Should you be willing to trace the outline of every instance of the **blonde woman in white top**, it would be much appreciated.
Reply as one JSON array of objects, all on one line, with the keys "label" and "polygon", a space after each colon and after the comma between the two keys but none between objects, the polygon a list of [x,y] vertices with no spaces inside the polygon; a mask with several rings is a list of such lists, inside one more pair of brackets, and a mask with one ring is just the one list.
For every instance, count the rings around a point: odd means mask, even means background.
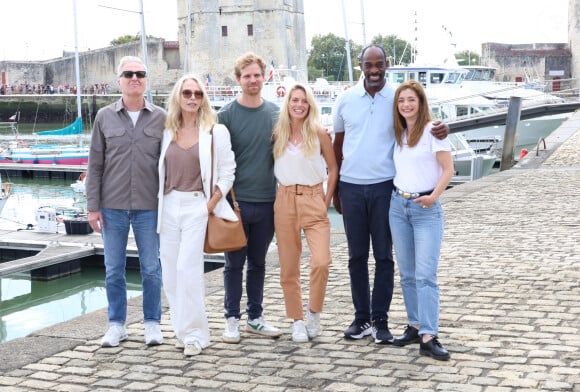
[{"label": "blonde woman in white top", "polygon": [[[317,335],[320,329],[320,312],[322,311],[331,260],[330,247],[330,224],[327,211],[332,199],[338,176],[338,170],[330,139],[325,129],[319,124],[319,112],[312,93],[310,89],[300,84],[296,84],[289,90],[281,110],[279,119],[274,131],[274,173],[279,184],[274,207],[274,220],[280,263],[280,283],[283,290],[287,316],[294,320],[292,338],[296,342],[306,342]],[[300,270],[302,247],[301,235],[303,230],[310,250],[310,280],[309,299],[306,309],[306,323],[304,319]],[[322,185],[326,180],[326,194]]]},{"label": "blonde woman in white top", "polygon": [[[234,181],[235,163],[228,130],[225,126],[216,123],[217,117],[211,106],[200,79],[193,75],[184,75],[176,83],[168,99],[166,126],[163,136],[159,163],[158,222],[157,230],[160,237],[160,258],[162,266],[163,287],[169,304],[171,321],[175,334],[184,350],[184,356],[197,355],[210,344],[210,333],[205,308],[204,267],[203,247],[209,212],[228,220],[236,221],[237,217],[224,196],[228,193]],[[213,195],[210,186],[212,168],[212,145],[214,150],[213,169]]]}]

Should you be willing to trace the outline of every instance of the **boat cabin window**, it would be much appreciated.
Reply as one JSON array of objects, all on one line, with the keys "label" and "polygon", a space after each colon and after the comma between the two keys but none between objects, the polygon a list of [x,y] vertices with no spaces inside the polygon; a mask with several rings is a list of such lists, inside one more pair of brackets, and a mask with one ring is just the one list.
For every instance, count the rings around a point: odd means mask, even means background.
[{"label": "boat cabin window", "polygon": [[405,80],[405,73],[403,72],[394,72],[392,75],[392,82],[398,84],[403,83]]},{"label": "boat cabin window", "polygon": [[424,86],[422,87],[426,87],[427,83],[427,72],[419,72],[417,81],[421,83]]},{"label": "boat cabin window", "polygon": [[431,73],[431,84],[440,84],[443,82],[445,75],[444,73]]},{"label": "boat cabin window", "polygon": [[454,84],[459,84],[463,81],[464,77],[464,74],[459,72],[450,72],[448,75],[448,77],[445,83]]},{"label": "boat cabin window", "polygon": [[322,106],[321,109],[321,113],[322,115],[327,114],[331,114],[332,112],[332,107],[324,106]]}]

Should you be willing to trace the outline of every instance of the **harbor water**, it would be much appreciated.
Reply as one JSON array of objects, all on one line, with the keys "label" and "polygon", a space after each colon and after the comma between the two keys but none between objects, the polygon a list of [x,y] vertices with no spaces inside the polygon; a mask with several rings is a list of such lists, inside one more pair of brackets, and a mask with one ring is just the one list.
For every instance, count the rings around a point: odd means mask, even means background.
[{"label": "harbor water", "polygon": [[[100,266],[84,266],[80,272],[50,281],[31,280],[30,272],[17,273],[0,278],[0,343],[25,336],[41,329],[105,307],[107,303],[104,285],[104,269]],[[86,208],[86,198],[81,194],[75,193],[70,186],[71,182],[66,180],[10,178],[2,171],[2,179],[11,181],[13,193],[7,202],[0,216],[0,230],[25,230],[36,226],[36,211],[40,208],[46,206],[54,208],[61,214],[71,216],[82,213]],[[127,270],[128,298],[132,298],[141,294],[140,276],[138,270]],[[57,225],[59,232],[66,232],[63,224]]]}]

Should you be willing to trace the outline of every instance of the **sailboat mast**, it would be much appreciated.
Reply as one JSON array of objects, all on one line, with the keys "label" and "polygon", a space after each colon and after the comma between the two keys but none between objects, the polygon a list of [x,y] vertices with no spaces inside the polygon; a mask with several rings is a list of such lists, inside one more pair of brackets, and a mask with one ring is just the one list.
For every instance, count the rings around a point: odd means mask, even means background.
[{"label": "sailboat mast", "polygon": [[350,44],[349,40],[347,23],[345,5],[344,0],[342,0],[343,21],[344,25],[345,35],[346,44],[345,42],[347,60],[347,64],[349,75],[349,81],[352,86],[353,80],[353,75],[351,57],[350,48]]},{"label": "sailboat mast", "polygon": [[74,14],[73,19],[74,23],[75,57],[76,86],[77,94],[76,93],[77,109],[77,117],[82,118],[81,103],[81,95],[80,72],[79,56],[78,43],[77,17],[76,0],[73,0],[73,10]]},{"label": "sailboat mast", "polygon": [[362,36],[362,40],[363,48],[367,46],[366,37],[365,17],[364,12],[364,0],[360,0],[361,14],[361,18]]},{"label": "sailboat mast", "polygon": [[140,0],[140,6],[141,28],[141,38],[142,50],[143,54],[142,54],[145,65],[147,70],[148,70],[146,78],[147,78],[146,97],[149,102],[153,102],[150,88],[149,77],[149,70],[147,50],[147,39],[145,29],[144,15],[143,4],[143,0]]},{"label": "sailboat mast", "polygon": [[184,73],[189,73],[189,56],[191,36],[191,24],[192,4],[192,0],[188,0],[187,9],[186,33],[185,36],[186,43],[185,47],[184,66]]}]

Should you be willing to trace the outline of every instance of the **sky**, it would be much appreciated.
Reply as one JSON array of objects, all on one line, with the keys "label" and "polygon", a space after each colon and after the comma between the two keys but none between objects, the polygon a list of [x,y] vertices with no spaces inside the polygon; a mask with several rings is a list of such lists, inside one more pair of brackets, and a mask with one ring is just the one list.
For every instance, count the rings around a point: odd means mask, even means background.
[{"label": "sky", "polygon": [[[453,0],[304,0],[307,44],[311,41],[312,36],[333,33],[343,37],[347,36],[356,43],[363,44],[363,26],[367,44],[377,34],[398,36],[412,43],[418,34],[413,31],[442,32],[457,51],[469,50],[480,53],[482,43],[493,42],[514,44],[568,42],[567,32],[568,0],[487,0],[483,1]],[[43,60],[61,57],[64,51],[75,51],[73,0],[2,0],[0,26],[0,60],[12,61],[29,60]],[[78,46],[80,51],[107,47],[110,41],[121,36],[139,34],[141,27],[140,0],[76,0],[77,16]],[[177,41],[177,8],[175,0],[142,0],[145,30],[146,34]],[[342,3],[345,3],[346,24],[343,18]]]}]

